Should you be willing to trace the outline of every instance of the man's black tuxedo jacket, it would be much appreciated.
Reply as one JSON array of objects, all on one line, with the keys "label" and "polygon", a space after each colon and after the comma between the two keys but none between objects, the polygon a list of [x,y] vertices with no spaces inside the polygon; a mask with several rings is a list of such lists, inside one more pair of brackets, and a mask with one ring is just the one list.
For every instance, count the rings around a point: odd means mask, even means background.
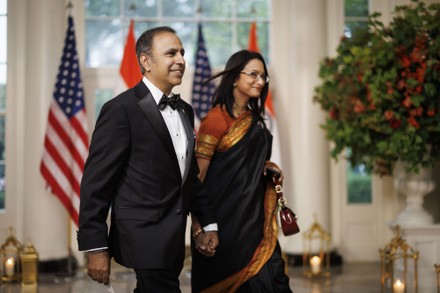
[{"label": "man's black tuxedo jacket", "polygon": [[[169,132],[155,101],[145,84],[141,81],[135,87],[124,92],[108,102],[103,106],[94,130],[81,184],[78,241],[80,251],[107,246],[117,262],[127,267],[138,269],[149,269],[153,268],[178,269],[183,265],[185,233],[187,216],[190,211],[198,216],[203,226],[215,222],[209,209],[209,201],[197,177],[198,169],[194,154],[194,113],[190,105],[182,100],[178,108],[188,139],[188,152],[185,173],[182,180],[176,155]],[[111,206],[111,222],[109,236],[106,219]]]}]

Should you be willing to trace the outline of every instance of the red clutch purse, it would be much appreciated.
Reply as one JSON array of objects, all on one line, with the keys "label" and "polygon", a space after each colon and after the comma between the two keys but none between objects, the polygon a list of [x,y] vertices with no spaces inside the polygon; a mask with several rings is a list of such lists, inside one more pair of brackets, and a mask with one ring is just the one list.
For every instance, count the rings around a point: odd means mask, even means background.
[{"label": "red clutch purse", "polygon": [[297,222],[298,218],[292,210],[286,206],[286,200],[283,195],[282,187],[279,179],[275,176],[275,190],[277,194],[279,209],[279,217],[280,225],[282,229],[284,235],[287,236],[294,235],[300,232],[300,230]]}]

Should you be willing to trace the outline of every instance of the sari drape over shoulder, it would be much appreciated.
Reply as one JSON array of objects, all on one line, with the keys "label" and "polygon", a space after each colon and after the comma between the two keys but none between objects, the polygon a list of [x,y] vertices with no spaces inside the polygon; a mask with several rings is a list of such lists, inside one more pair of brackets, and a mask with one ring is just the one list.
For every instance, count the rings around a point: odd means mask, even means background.
[{"label": "sari drape over shoulder", "polygon": [[217,106],[211,110],[203,121],[199,130],[196,149],[196,157],[211,160],[205,179],[204,184],[214,203],[219,229],[219,244],[214,257],[206,257],[197,252],[193,244],[192,269],[192,286],[193,292],[234,292],[244,283],[258,273],[263,266],[273,254],[277,245],[276,200],[273,184],[263,176],[264,162],[270,158],[272,136],[263,123],[249,112],[244,114],[236,119],[231,118],[224,109]]}]

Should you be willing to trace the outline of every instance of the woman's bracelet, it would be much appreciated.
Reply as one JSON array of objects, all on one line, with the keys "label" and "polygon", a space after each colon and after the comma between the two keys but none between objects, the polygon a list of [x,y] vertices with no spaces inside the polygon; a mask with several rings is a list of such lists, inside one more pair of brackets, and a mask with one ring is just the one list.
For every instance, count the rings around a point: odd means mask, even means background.
[{"label": "woman's bracelet", "polygon": [[192,235],[193,239],[197,238],[198,235],[203,232],[203,229],[200,227],[196,228],[198,229],[193,230]]}]

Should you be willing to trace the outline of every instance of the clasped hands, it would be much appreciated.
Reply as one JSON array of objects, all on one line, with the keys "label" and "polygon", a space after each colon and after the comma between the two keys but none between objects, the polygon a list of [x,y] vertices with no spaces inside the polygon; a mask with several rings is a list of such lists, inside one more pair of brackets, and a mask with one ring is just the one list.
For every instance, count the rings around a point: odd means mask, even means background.
[{"label": "clasped hands", "polygon": [[203,230],[194,237],[195,248],[202,254],[208,257],[213,256],[214,256],[215,252],[219,242],[218,239],[218,235],[216,231],[211,231],[203,232]]}]

